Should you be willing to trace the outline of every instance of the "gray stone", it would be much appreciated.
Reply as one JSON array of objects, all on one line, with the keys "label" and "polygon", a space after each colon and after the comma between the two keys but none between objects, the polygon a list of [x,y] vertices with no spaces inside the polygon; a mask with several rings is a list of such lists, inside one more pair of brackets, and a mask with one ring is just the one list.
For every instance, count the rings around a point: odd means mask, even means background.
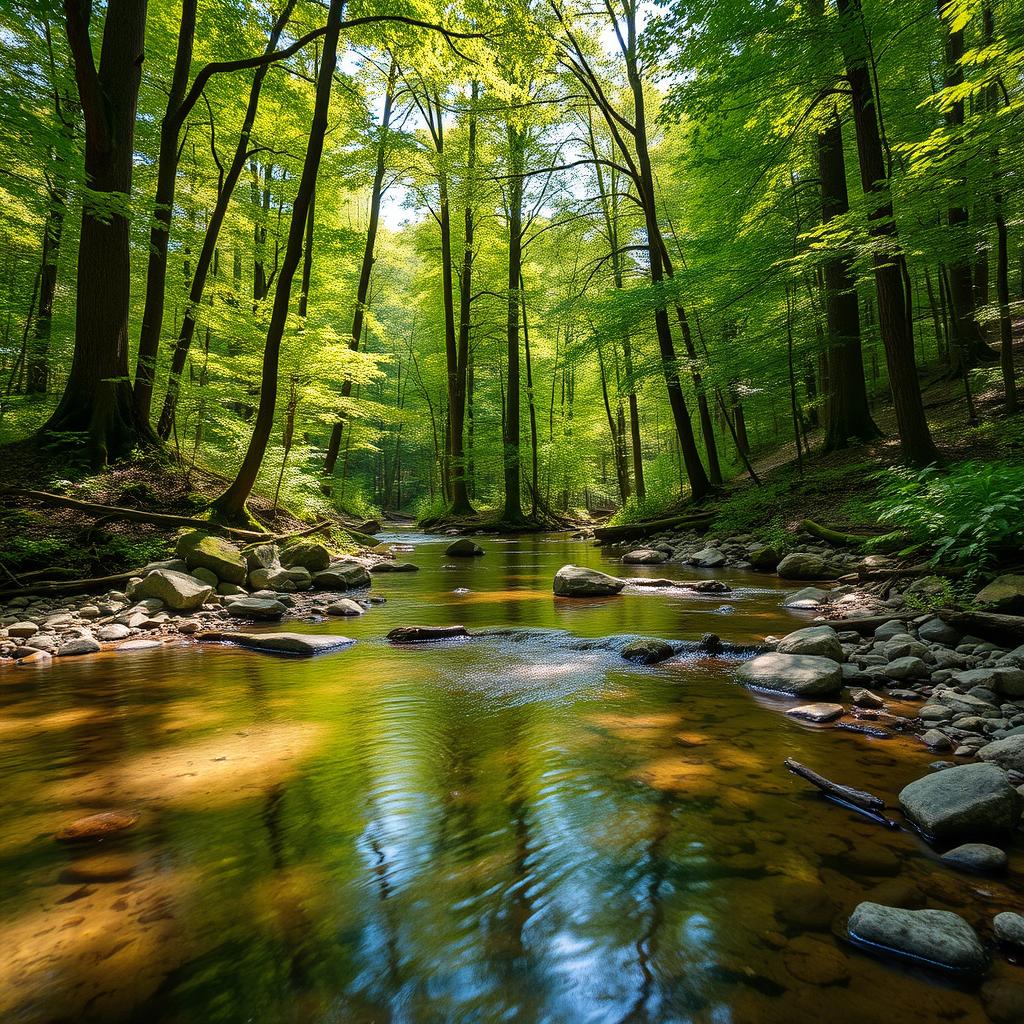
[{"label": "gray stone", "polygon": [[286,568],[280,565],[275,565],[268,568],[259,568],[251,571],[248,578],[251,586],[257,589],[268,589],[274,591],[284,591],[288,592],[307,589],[312,585],[313,581],[309,571],[302,567]]},{"label": "gray stone", "polygon": [[707,547],[690,556],[687,561],[692,565],[703,568],[717,568],[723,566],[727,560],[726,556],[721,550],[711,547]]},{"label": "gray stone", "polygon": [[776,549],[770,546],[756,545],[749,550],[748,558],[752,569],[758,572],[776,572],[780,557]]},{"label": "gray stone", "polygon": [[279,620],[286,611],[285,605],[277,600],[251,597],[239,597],[232,601],[228,607],[232,617],[253,620]]},{"label": "gray stone", "polygon": [[778,564],[777,571],[779,576],[784,579],[795,580],[825,580],[834,579],[840,574],[823,556],[805,552],[796,552],[788,555]]},{"label": "gray stone", "polygon": [[141,638],[129,640],[119,644],[115,649],[118,652],[130,653],[130,652],[157,648],[162,646],[162,642],[154,639],[145,639]]},{"label": "gray stone", "polygon": [[120,623],[112,623],[98,628],[96,632],[96,636],[100,641],[107,642],[123,640],[127,638],[130,634],[130,628]]},{"label": "gray stone", "polygon": [[639,548],[626,553],[621,558],[622,564],[659,564],[666,561],[668,557],[665,552],[652,548]]},{"label": "gray stone", "polygon": [[201,566],[192,570],[191,575],[202,582],[216,589],[219,584],[219,580],[215,573]]},{"label": "gray stone", "polygon": [[183,558],[172,558],[148,563],[143,570],[144,574],[157,569],[166,569],[187,574],[189,568],[186,562]]},{"label": "gray stone", "polygon": [[337,651],[352,645],[355,641],[346,637],[328,634],[303,634],[283,632],[252,634],[246,633],[212,632],[201,635],[200,639],[224,641],[263,652],[290,654],[309,656]]},{"label": "gray stone", "polygon": [[874,639],[883,641],[906,632],[906,624],[900,620],[890,620],[875,628]]},{"label": "gray stone", "polygon": [[448,545],[445,551],[446,555],[452,557],[476,557],[484,555],[484,549],[479,545],[468,538],[461,538]]},{"label": "gray stone", "polygon": [[91,637],[80,637],[69,641],[61,645],[56,652],[57,657],[78,656],[96,653],[101,650],[100,644],[96,640]]},{"label": "gray stone", "polygon": [[371,582],[370,574],[365,566],[354,558],[336,560],[325,570],[316,573],[313,577],[313,586],[319,589],[338,590],[358,589],[370,586]]},{"label": "gray stone", "polygon": [[860,688],[850,689],[850,696],[854,705],[858,707],[874,709],[880,709],[885,706],[885,702],[882,697],[867,689]]},{"label": "gray stone", "polygon": [[558,596],[573,597],[607,596],[619,593],[624,587],[624,581],[593,569],[572,565],[567,565],[560,568],[555,575],[553,583],[554,594]]},{"label": "gray stone", "polygon": [[842,648],[836,632],[831,626],[821,625],[803,628],[792,632],[783,637],[776,648],[778,652],[784,654],[809,655],[824,657],[840,663],[843,659]]},{"label": "gray stone", "polygon": [[1014,770],[1024,772],[1024,735],[1016,735],[1000,739],[981,747],[977,753],[979,758],[983,761],[993,763],[1006,770]]},{"label": "gray stone", "polygon": [[1017,946],[1024,947],[1024,915],[1014,912],[1003,912],[993,917],[993,926],[996,937],[1003,942]]},{"label": "gray stone", "polygon": [[1021,798],[1009,781],[1005,772],[994,764],[974,763],[951,768],[937,774],[926,776],[911,783],[900,792],[899,800],[909,819],[927,835],[938,840],[1005,832],[1015,828],[1020,817]]},{"label": "gray stone", "polygon": [[750,686],[803,696],[828,696],[838,692],[842,685],[842,674],[840,666],[830,659],[808,655],[796,655],[773,652],[752,659],[739,667],[736,674],[740,681]]},{"label": "gray stone", "polygon": [[1009,614],[1021,614],[1024,610],[1024,575],[1005,574],[998,577],[979,592],[975,599],[976,603],[990,609]]},{"label": "gray stone", "polygon": [[628,661],[639,664],[652,665],[672,657],[675,652],[674,647],[665,640],[658,638],[639,638],[628,643],[622,650],[622,657]]},{"label": "gray stone", "polygon": [[954,647],[962,640],[962,634],[939,618],[935,617],[928,620],[918,627],[918,635],[921,640],[930,643],[942,644],[948,647]]},{"label": "gray stone", "polygon": [[813,703],[786,710],[787,715],[817,723],[827,723],[841,717],[844,712],[844,708],[841,704],[829,703]]},{"label": "gray stone", "polygon": [[980,843],[969,843],[955,847],[942,855],[943,862],[959,870],[980,873],[994,873],[1004,870],[1007,864],[1007,857],[1004,851],[997,847]]},{"label": "gray stone", "polygon": [[326,614],[334,616],[356,616],[364,614],[364,609],[356,602],[347,598],[342,598],[337,601],[330,604],[326,610]]},{"label": "gray stone", "polygon": [[[886,953],[927,966],[959,973],[978,973],[987,966],[986,952],[972,927],[960,916],[948,911],[934,910],[908,910],[864,901],[858,905],[849,919],[847,929],[851,939],[870,952]],[[949,773],[944,772],[934,778],[941,778]]]},{"label": "gray stone", "polygon": [[23,639],[33,637],[39,632],[39,627],[36,623],[29,621],[19,621],[7,627],[7,633],[9,637]]},{"label": "gray stone", "polygon": [[374,574],[385,573],[407,573],[419,571],[419,567],[413,563],[407,562],[387,561],[383,561],[375,564],[370,567],[369,571]]},{"label": "gray stone", "polygon": [[952,748],[952,743],[947,735],[941,731],[936,729],[930,729],[925,732],[921,738],[924,745],[935,751],[943,751]]},{"label": "gray stone", "polygon": [[884,672],[887,677],[894,680],[925,679],[929,676],[928,665],[918,657],[909,656],[899,658],[888,663],[884,668]]},{"label": "gray stone", "polygon": [[805,608],[818,607],[827,604],[829,599],[829,592],[815,587],[805,587],[787,596],[782,602],[782,607]]},{"label": "gray stone", "polygon": [[331,555],[328,549],[321,543],[304,539],[296,539],[285,544],[280,550],[279,562],[286,568],[293,568],[300,567],[306,569],[310,574],[327,569],[331,561]]},{"label": "gray stone", "polygon": [[192,611],[200,607],[212,594],[212,588],[189,575],[168,570],[157,570],[145,576],[136,589],[140,598],[157,598],[173,611]]}]

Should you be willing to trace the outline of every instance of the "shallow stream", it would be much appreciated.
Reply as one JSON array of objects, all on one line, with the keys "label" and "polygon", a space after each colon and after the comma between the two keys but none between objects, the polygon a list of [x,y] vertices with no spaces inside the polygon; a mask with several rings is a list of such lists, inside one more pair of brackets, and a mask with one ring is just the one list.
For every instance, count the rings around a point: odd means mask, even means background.
[{"label": "shallow stream", "polygon": [[[727,595],[639,588],[608,599],[556,600],[550,588],[555,569],[570,561],[628,575],[712,576],[708,571],[612,566],[597,548],[565,537],[483,538],[484,558],[448,560],[443,539],[404,532],[382,538],[411,545],[420,573],[375,576],[373,590],[388,600],[361,617],[282,627],[344,634],[358,641],[345,651],[303,661],[196,643],[56,662],[44,672],[0,668],[0,1022],[146,1021],[150,1024],[434,1024],[438,1022],[699,1022],[703,1024],[988,1021],[979,992],[868,957],[841,940],[848,912],[863,898],[897,899],[909,885],[922,889],[929,906],[959,911],[986,936],[992,913],[1022,907],[1020,874],[993,881],[952,873],[915,835],[888,831],[822,798],[782,768],[786,756],[890,800],[934,758],[912,740],[882,739],[795,721],[779,713],[786,705],[733,684],[730,660],[685,655],[652,669],[628,665],[614,649],[582,649],[578,639],[633,634],[693,640],[710,631],[739,644],[800,626],[800,613],[785,611],[778,579],[729,571],[716,573],[736,588]],[[79,848],[54,843],[53,833],[71,820],[112,806],[141,809],[140,824],[118,837]],[[380,639],[397,624],[454,624],[500,632],[468,641],[396,649]],[[990,977],[998,988],[1022,972],[998,958]]]}]

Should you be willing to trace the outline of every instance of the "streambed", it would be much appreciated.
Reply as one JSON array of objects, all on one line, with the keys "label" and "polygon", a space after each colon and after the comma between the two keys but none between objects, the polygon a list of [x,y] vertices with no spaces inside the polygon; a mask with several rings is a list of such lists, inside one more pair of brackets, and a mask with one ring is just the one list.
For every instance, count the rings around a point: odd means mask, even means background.
[{"label": "streambed", "polygon": [[[388,600],[359,618],[288,624],[290,630],[346,634],[358,642],[345,651],[309,660],[276,658],[232,647],[185,642],[147,651],[58,660],[44,672],[0,672],[0,936],[0,1021],[274,1022],[757,1022],[984,1021],[1019,969],[996,958],[985,1004],[977,991],[871,958],[841,941],[846,918],[857,902],[916,887],[929,906],[958,911],[985,933],[990,914],[1024,904],[1012,850],[1010,875],[997,881],[955,874],[912,834],[887,831],[820,798],[781,767],[787,755],[888,800],[934,758],[912,739],[882,740],[795,721],[778,712],[790,703],[750,693],[730,680],[735,661],[689,653],[651,669],[629,665],[609,646],[582,649],[576,639],[639,634],[694,641],[710,631],[737,645],[796,628],[810,615],[780,608],[784,581],[730,570],[717,573],[735,588],[729,595],[628,588],[615,598],[555,600],[550,580],[569,561],[624,575],[715,576],[713,571],[617,566],[589,544],[564,537],[485,538],[483,559],[447,559],[444,539],[404,532],[383,539],[409,544],[419,573],[375,576],[373,590]],[[138,808],[138,826],[104,843],[71,847],[54,843],[53,834],[70,820],[107,807]],[[453,625],[492,631],[484,637],[414,648],[389,646],[381,638],[396,625]]]}]

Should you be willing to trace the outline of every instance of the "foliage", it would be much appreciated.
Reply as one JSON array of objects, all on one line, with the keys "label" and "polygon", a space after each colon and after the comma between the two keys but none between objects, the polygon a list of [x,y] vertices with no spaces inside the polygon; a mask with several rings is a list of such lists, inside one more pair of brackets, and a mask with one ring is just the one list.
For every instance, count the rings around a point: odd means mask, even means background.
[{"label": "foliage", "polygon": [[968,461],[945,470],[933,466],[919,471],[897,468],[880,475],[879,500],[872,505],[880,521],[906,529],[915,542],[933,547],[932,564],[962,565],[974,576],[989,570],[1006,550],[1019,550],[1024,542],[1024,466],[1016,463]]}]

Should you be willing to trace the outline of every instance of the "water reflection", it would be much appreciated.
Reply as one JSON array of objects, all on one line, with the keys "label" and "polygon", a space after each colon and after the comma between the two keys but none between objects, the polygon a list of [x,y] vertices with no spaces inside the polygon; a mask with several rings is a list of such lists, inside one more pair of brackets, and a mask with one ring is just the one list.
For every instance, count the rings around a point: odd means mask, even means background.
[{"label": "water reflection", "polygon": [[[415,544],[421,573],[374,579],[388,603],[343,626],[357,645],[314,661],[280,660],[237,649],[189,645],[60,665],[48,673],[3,675],[0,687],[0,761],[6,812],[0,821],[0,925],[8,954],[0,968],[0,1019],[6,1021],[297,1022],[777,1022],[846,1021],[984,1021],[978,996],[866,958],[835,938],[856,901],[901,886],[979,922],[987,910],[1020,907],[1016,877],[995,883],[949,874],[909,835],[890,833],[819,799],[781,769],[790,755],[887,797],[921,771],[928,756],[898,740],[888,744],[793,722],[728,681],[730,662],[689,653],[652,670],[629,667],[617,653],[625,636],[641,634],[690,641],[711,630],[741,644],[797,622],[761,577],[735,578],[734,615],[715,615],[719,596],[636,588],[608,601],[571,603],[551,597],[551,576],[565,562],[600,565],[600,551],[565,540],[485,541],[487,556],[448,567],[438,540]],[[94,847],[62,848],[50,837],[63,823],[93,810],[126,804],[144,812],[138,828]],[[379,640],[394,625],[455,622],[491,632],[474,641],[394,649]],[[342,628],[329,620],[300,627],[323,632]],[[577,642],[615,635],[608,645]]]}]

